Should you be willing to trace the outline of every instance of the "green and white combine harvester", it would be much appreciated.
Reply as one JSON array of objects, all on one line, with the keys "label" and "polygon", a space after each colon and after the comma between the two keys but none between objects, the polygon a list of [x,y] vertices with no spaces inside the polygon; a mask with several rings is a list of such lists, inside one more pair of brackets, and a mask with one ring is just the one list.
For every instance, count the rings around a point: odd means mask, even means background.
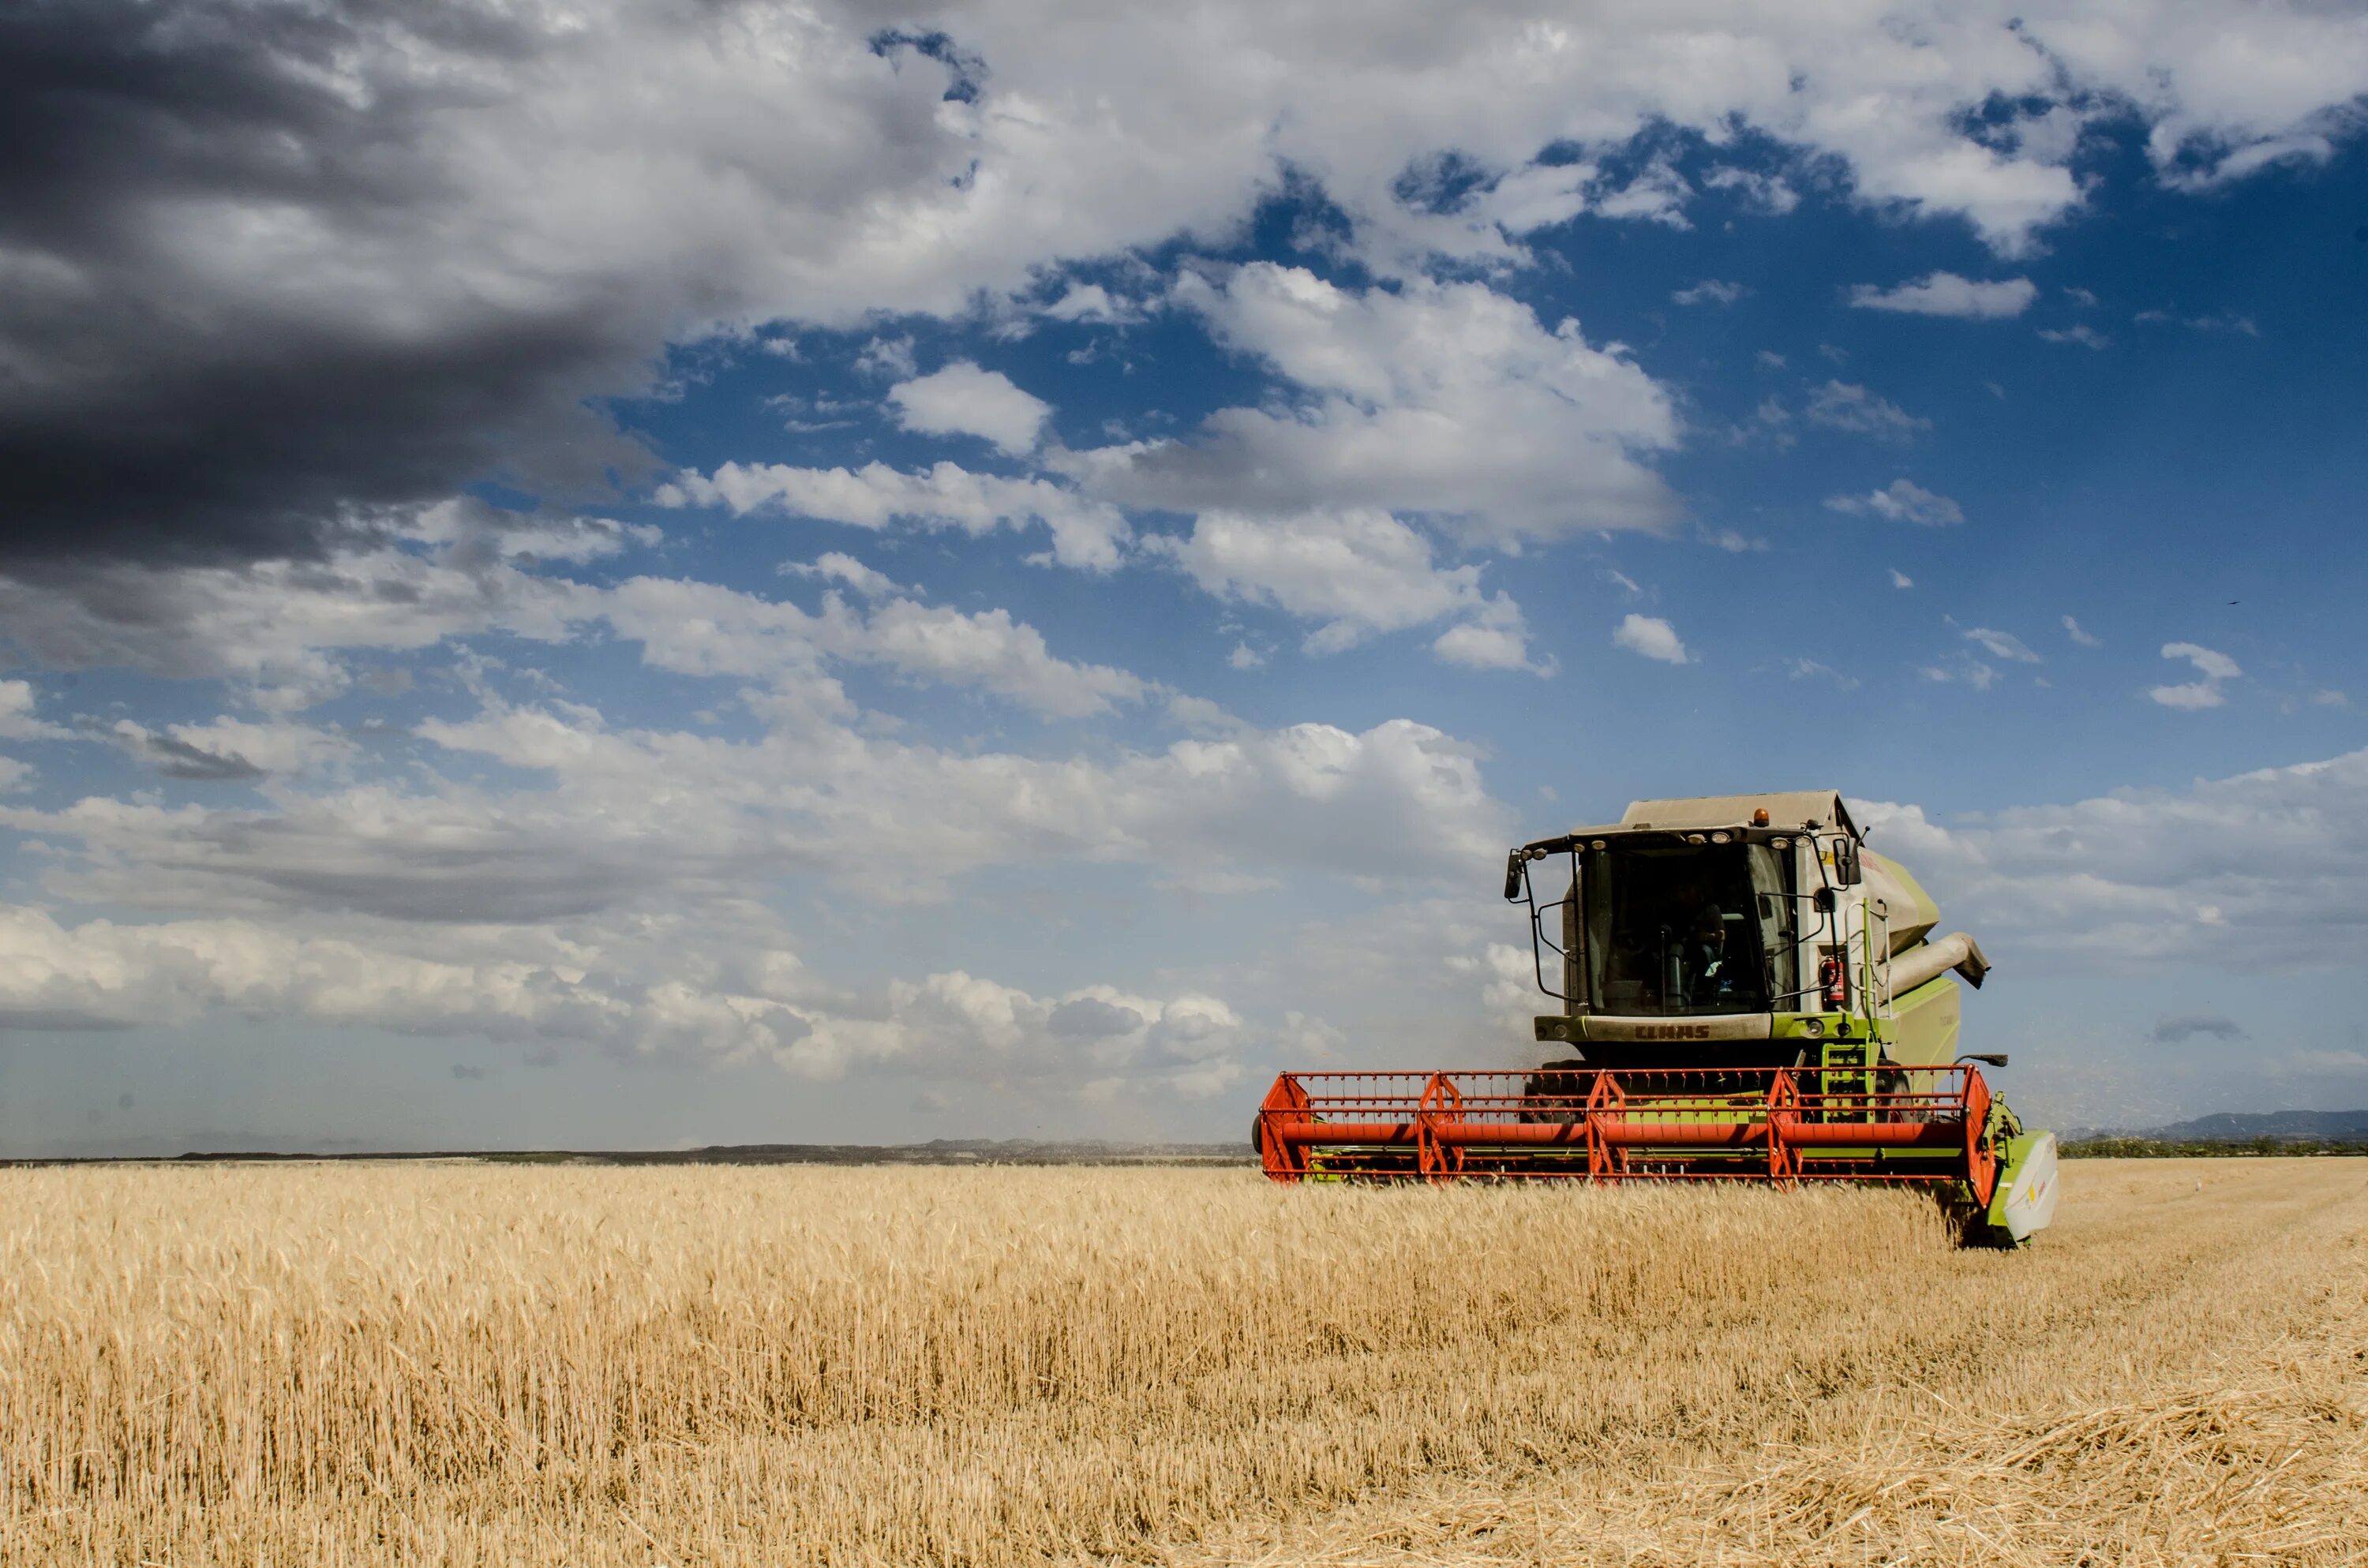
[{"label": "green and white combine harvester", "polygon": [[2051,1221],[2058,1195],[2055,1135],[2028,1130],[1987,1085],[1980,1066],[2005,1067],[2005,1054],[1960,1054],[1962,984],[1980,987],[1990,965],[1968,934],[1938,935],[1938,908],[1904,868],[1867,849],[1837,792],[1800,791],[1634,802],[1621,822],[1536,841],[1509,852],[1504,896],[1529,910],[1537,986],[1560,1008],[1534,1018],[1535,1037],[1559,1058],[1531,1069],[1282,1074],[1264,1099],[1254,1131],[1266,1173],[1276,1180],[1531,1179],[1842,1182],[1914,1186],[1933,1193],[1973,1243],[2020,1246]]}]

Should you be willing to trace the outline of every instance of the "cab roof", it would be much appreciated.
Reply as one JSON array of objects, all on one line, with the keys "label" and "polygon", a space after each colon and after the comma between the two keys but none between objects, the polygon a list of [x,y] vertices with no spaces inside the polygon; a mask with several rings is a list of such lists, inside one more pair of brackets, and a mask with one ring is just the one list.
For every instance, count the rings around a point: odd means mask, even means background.
[{"label": "cab roof", "polygon": [[1838,791],[1826,790],[1635,801],[1629,805],[1620,825],[1626,830],[1643,828],[1688,830],[1750,824],[1757,811],[1766,810],[1770,827],[1798,829],[1838,829],[1860,836]]},{"label": "cab roof", "polygon": [[1778,792],[1638,801],[1631,803],[1620,824],[1574,829],[1569,834],[1527,846],[1559,853],[1575,840],[1643,830],[1687,832],[1753,826],[1756,812],[1767,811],[1769,829],[1790,831],[1843,831],[1855,839],[1861,837],[1837,790],[1798,790]]}]

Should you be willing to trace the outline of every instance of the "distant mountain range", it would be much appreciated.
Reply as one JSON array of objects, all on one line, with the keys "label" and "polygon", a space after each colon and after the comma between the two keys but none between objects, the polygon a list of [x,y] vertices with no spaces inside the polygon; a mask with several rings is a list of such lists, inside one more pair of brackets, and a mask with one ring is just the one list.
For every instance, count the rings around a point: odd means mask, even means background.
[{"label": "distant mountain range", "polygon": [[2102,1135],[2138,1136],[2176,1142],[2246,1142],[2264,1136],[2283,1140],[2315,1140],[2326,1142],[2368,1142],[2368,1108],[2341,1111],[2292,1109],[2263,1113],[2216,1113],[2162,1127]]}]

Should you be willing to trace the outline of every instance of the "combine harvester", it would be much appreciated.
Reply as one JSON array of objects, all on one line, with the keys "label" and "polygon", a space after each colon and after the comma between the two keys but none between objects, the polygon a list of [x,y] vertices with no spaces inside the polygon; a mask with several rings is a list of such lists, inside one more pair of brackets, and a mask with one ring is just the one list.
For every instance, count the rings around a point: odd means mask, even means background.
[{"label": "combine harvester", "polygon": [[[1975,1244],[2021,1244],[2051,1221],[2057,1199],[2055,1135],[2030,1131],[1991,1091],[1976,1062],[2004,1068],[2005,1055],[1959,1055],[1961,985],[1980,986],[1989,965],[1971,936],[1934,936],[1938,909],[1906,869],[1866,849],[1838,793],[1809,791],[1634,802],[1621,823],[1534,842],[1509,852],[1504,896],[1529,908],[1537,985],[1562,1008],[1534,1018],[1535,1039],[1577,1051],[1534,1070],[1282,1074],[1262,1103],[1254,1139],[1272,1179],[1649,1179],[1898,1184],[1931,1190]],[[1536,882],[1561,895],[1541,904]]]}]

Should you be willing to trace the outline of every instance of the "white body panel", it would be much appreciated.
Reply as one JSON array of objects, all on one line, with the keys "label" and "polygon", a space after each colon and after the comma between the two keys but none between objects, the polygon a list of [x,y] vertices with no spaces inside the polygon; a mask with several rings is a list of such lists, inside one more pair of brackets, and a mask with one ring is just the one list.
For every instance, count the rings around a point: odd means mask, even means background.
[{"label": "white body panel", "polygon": [[2058,1165],[2055,1138],[2052,1132],[2042,1134],[2015,1176],[2003,1208],[2004,1226],[2013,1240],[2020,1243],[2052,1222],[2059,1194]]}]

